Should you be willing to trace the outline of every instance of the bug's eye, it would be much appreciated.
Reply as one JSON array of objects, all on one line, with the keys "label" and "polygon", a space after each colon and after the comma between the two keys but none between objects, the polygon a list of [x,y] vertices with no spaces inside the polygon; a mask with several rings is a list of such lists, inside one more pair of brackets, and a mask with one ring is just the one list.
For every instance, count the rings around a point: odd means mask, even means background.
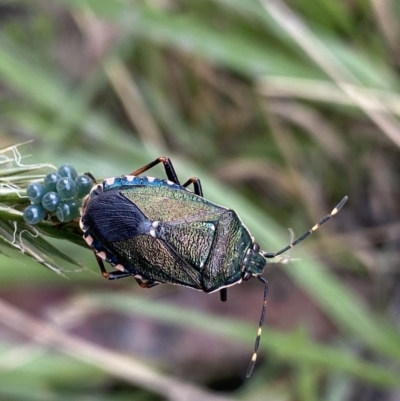
[{"label": "bug's eye", "polygon": [[260,248],[259,244],[255,243],[253,245],[253,250],[257,253],[259,253],[260,249]]}]

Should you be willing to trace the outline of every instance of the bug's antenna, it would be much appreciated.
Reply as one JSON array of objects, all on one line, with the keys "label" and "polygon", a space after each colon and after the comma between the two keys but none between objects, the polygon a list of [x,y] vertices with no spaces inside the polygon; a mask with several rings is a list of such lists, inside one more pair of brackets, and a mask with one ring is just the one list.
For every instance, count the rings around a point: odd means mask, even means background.
[{"label": "bug's antenna", "polygon": [[264,323],[266,312],[267,307],[268,287],[268,281],[263,278],[264,277],[258,276],[257,278],[262,282],[263,282],[265,286],[264,290],[264,294],[262,310],[260,318],[258,330],[257,335],[254,346],[254,352],[249,363],[247,370],[246,377],[250,377],[253,371],[257,358],[260,342],[261,335],[262,331],[262,327]]},{"label": "bug's antenna", "polygon": [[292,248],[296,245],[302,241],[318,229],[318,228],[332,217],[338,213],[345,203],[349,197],[345,196],[330,213],[325,216],[316,224],[309,230],[293,242],[288,245],[282,249],[274,253],[264,252],[261,254],[266,258],[273,258],[283,253]]}]

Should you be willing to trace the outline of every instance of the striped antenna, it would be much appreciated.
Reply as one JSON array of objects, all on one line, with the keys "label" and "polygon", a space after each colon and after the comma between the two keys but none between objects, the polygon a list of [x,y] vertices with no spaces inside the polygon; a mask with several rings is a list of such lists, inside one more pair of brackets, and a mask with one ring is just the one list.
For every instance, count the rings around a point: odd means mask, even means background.
[{"label": "striped antenna", "polygon": [[[338,213],[345,203],[349,197],[345,196],[331,212],[325,216],[316,224],[309,230],[297,239],[279,251],[274,253],[260,252],[266,258],[273,258],[283,253],[292,248],[310,235],[318,229],[318,228],[332,217]],[[264,323],[267,308],[268,286],[268,281],[261,276],[257,276],[258,279],[265,284],[264,293],[263,304],[262,309],[256,340],[255,339],[254,351],[249,364],[247,370],[246,376],[248,377],[252,374],[257,358],[262,330],[262,327]]]},{"label": "striped antenna", "polygon": [[258,276],[257,278],[262,282],[263,282],[265,287],[264,290],[264,294],[262,310],[256,339],[255,341],[254,350],[253,354],[247,369],[246,377],[250,377],[253,371],[257,358],[260,342],[261,335],[262,331],[262,327],[264,323],[267,308],[268,286],[268,281],[263,278],[264,277]]},{"label": "striped antenna", "polygon": [[288,245],[282,249],[274,253],[262,252],[262,255],[266,258],[273,258],[283,253],[292,248],[299,243],[309,236],[314,232],[322,225],[332,217],[337,214],[346,202],[348,198],[346,195],[331,212],[325,216],[316,224],[309,230],[293,242]]}]

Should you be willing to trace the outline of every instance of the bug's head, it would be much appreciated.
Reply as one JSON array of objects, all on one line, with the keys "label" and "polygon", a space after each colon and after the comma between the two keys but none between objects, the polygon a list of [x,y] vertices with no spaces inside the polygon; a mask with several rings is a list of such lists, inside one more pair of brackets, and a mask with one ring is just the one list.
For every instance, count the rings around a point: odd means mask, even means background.
[{"label": "bug's head", "polygon": [[252,247],[248,249],[243,264],[243,279],[246,280],[250,279],[252,277],[261,275],[264,271],[266,263],[265,259],[260,252],[260,248],[257,243],[253,243]]}]

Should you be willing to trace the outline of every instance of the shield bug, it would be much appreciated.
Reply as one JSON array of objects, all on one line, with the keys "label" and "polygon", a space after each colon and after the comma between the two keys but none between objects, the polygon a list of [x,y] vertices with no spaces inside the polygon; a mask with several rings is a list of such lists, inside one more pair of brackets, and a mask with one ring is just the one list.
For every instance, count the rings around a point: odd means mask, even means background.
[{"label": "shield bug", "polygon": [[[105,179],[103,183],[94,185],[89,195],[85,198],[81,212],[80,226],[84,233],[84,239],[94,252],[103,276],[110,280],[128,277],[134,277],[141,287],[148,288],[164,283],[174,284],[188,287],[208,293],[219,291],[222,302],[227,300],[227,287],[249,280],[254,277],[260,280],[264,285],[263,305],[254,350],[247,372],[247,377],[251,374],[257,358],[262,327],[265,318],[268,290],[268,282],[262,276],[267,259],[273,258],[287,251],[310,235],[339,211],[348,198],[344,197],[334,209],[303,235],[279,251],[272,253],[262,251],[235,211],[218,205],[204,198],[200,180],[192,177],[181,186],[170,159],[161,157],[129,175]],[[163,164],[168,180],[140,175],[160,163]],[[104,266],[104,260],[112,265],[116,270],[109,273]],[[187,188],[193,185],[193,192]]]}]

